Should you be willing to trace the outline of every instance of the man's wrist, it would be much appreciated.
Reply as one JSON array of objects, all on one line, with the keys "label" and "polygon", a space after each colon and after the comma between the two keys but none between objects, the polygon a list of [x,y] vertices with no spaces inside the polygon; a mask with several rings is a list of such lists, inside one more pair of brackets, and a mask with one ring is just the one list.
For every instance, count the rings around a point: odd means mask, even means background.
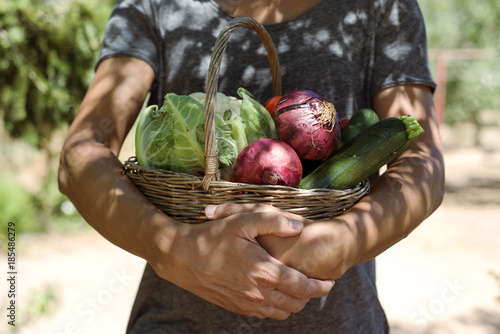
[{"label": "man's wrist", "polygon": [[180,230],[188,227],[170,218],[160,211],[159,211],[152,214],[150,218],[140,224],[141,226],[138,232],[139,234],[138,238],[142,246],[142,254],[139,255],[147,261],[154,268],[158,267],[160,263],[164,264],[172,250],[175,238],[180,234]]},{"label": "man's wrist", "polygon": [[299,239],[296,246],[298,249],[291,253],[297,257],[291,259],[289,254],[285,254],[283,259],[285,263],[304,273],[306,276],[321,279],[338,279],[354,264],[357,253],[357,248],[355,236],[347,223],[347,217],[341,216],[329,221],[315,221],[307,224]]}]

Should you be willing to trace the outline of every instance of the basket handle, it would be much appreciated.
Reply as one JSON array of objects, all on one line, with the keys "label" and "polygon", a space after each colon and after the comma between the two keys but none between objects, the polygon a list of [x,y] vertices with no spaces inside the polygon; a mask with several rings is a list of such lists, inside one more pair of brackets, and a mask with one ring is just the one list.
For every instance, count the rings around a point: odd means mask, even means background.
[{"label": "basket handle", "polygon": [[204,121],[205,137],[204,152],[205,150],[205,174],[200,184],[205,191],[209,190],[212,180],[220,180],[220,174],[218,170],[218,162],[216,148],[215,122],[216,96],[218,85],[218,80],[221,62],[230,36],[237,28],[246,27],[255,31],[261,39],[267,52],[268,60],[271,68],[273,84],[273,96],[281,96],[281,78],[278,58],[274,44],[269,34],[262,25],[252,18],[248,17],[239,17],[230,21],[226,27],[221,31],[215,43],[209,66],[207,78],[207,86]]}]

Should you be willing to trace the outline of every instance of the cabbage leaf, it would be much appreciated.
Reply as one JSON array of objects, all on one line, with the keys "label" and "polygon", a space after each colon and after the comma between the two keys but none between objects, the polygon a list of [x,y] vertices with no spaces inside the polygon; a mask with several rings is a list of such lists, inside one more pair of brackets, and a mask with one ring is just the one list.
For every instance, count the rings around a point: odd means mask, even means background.
[{"label": "cabbage leaf", "polygon": [[135,142],[138,163],[143,166],[166,169],[177,172],[182,172],[192,174],[198,174],[203,171],[204,163],[204,150],[197,131],[197,126],[204,121],[204,106],[188,96],[180,96],[169,92],[165,97],[164,104],[159,110],[157,106],[151,106],[142,112],[137,125]]},{"label": "cabbage leaf", "polygon": [[250,144],[259,139],[264,138],[273,138],[278,139],[278,137],[273,119],[269,113],[254,97],[250,92],[243,88],[238,88],[238,95],[242,98],[241,111],[241,117],[245,125],[245,133],[247,138],[248,144]]},{"label": "cabbage leaf", "polygon": [[[159,108],[155,105],[149,107],[142,111],[139,117],[136,130],[135,143],[136,154],[139,165],[146,167],[163,169],[195,175],[202,175],[204,170],[204,113],[205,93],[195,93],[186,96],[169,93],[165,95],[163,107]],[[243,100],[217,93],[217,108],[215,117],[216,135],[216,146],[219,168],[223,169],[232,168],[239,153],[250,143],[261,138],[277,138],[273,120],[265,108],[257,102],[251,94],[241,87],[238,91]]]}]

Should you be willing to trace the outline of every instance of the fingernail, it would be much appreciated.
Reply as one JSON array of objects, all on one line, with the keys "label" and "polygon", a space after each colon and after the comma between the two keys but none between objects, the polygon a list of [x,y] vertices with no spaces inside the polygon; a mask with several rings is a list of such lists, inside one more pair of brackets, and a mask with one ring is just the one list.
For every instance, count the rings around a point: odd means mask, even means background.
[{"label": "fingernail", "polygon": [[302,229],[303,227],[303,223],[301,221],[293,219],[289,219],[289,223],[292,230],[297,231],[303,230]]},{"label": "fingernail", "polygon": [[205,213],[206,217],[210,219],[215,217],[215,211],[217,207],[217,205],[207,205],[205,209]]},{"label": "fingernail", "polygon": [[333,285],[332,286],[332,287],[335,286],[335,282],[336,284],[335,280],[332,280]]}]

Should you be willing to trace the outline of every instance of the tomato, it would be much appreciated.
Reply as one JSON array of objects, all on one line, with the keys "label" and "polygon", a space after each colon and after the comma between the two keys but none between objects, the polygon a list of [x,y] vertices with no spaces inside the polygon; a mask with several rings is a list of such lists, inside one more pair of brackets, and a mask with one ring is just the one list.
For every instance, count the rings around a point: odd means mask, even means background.
[{"label": "tomato", "polygon": [[274,96],[267,100],[264,106],[268,111],[273,118],[275,113],[277,104],[281,98],[281,96]]},{"label": "tomato", "polygon": [[344,129],[349,121],[349,119],[344,119],[343,121],[342,119],[340,123],[341,131],[344,130]]}]

